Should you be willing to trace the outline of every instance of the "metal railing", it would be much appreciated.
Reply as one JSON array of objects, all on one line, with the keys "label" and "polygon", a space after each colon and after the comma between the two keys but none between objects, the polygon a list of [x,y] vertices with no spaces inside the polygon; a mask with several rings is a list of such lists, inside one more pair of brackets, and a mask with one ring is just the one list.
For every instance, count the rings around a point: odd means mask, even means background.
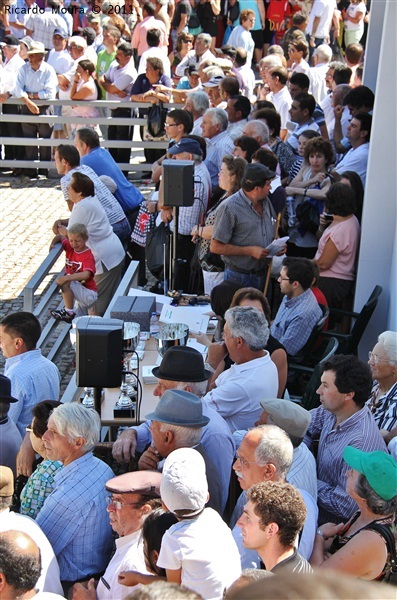
[{"label": "metal railing", "polygon": [[[153,104],[131,102],[98,100],[89,102],[90,107],[108,108],[110,114],[106,117],[94,117],[45,115],[5,114],[0,112],[0,118],[6,123],[35,123],[42,122],[51,124],[102,125],[146,126],[147,119],[143,117],[131,116],[131,118],[111,116],[110,110],[116,108],[149,108]],[[25,138],[0,136],[0,144],[14,146],[30,146],[55,147],[62,143],[72,143],[72,138]],[[169,141],[141,141],[101,140],[101,147],[108,148],[155,149],[166,149]],[[2,167],[6,168],[39,169],[49,169],[54,167],[53,162],[37,160],[33,161],[21,160],[2,160]],[[38,106],[87,106],[87,101],[57,100],[34,100]],[[149,163],[118,163],[120,168],[124,171],[138,172],[150,170]],[[181,108],[183,104],[165,103],[164,107],[168,109]],[[5,104],[21,105],[21,100],[14,98],[9,98]],[[1,111],[3,105],[0,104]]]}]

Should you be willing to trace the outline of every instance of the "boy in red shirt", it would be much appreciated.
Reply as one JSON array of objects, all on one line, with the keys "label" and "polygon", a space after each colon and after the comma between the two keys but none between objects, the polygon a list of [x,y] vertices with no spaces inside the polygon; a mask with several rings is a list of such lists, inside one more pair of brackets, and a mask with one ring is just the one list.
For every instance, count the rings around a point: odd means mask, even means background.
[{"label": "boy in red shirt", "polygon": [[66,275],[58,277],[56,282],[61,288],[63,299],[65,304],[65,308],[49,311],[54,319],[71,323],[74,318],[88,313],[93,311],[93,306],[96,302],[98,297],[96,284],[94,280],[94,276],[96,271],[95,260],[91,250],[85,245],[88,238],[88,233],[84,224],[76,224],[68,228],[68,237],[58,239],[62,244],[66,254],[66,261],[65,263]]}]

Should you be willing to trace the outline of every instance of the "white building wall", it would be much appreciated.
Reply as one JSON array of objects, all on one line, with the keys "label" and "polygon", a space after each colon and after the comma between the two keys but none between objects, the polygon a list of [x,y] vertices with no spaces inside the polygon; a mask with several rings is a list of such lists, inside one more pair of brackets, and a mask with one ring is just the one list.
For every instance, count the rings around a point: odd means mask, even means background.
[{"label": "white building wall", "polygon": [[359,312],[376,284],[381,284],[383,291],[378,306],[367,328],[360,345],[360,358],[366,358],[368,350],[372,349],[378,335],[386,329],[397,330],[397,241],[396,232],[397,210],[397,123],[396,118],[397,96],[396,32],[397,16],[397,2],[380,0],[371,3],[371,16],[365,62],[364,83],[375,92],[375,102],[363,213],[360,257],[357,278],[355,302],[355,310]]}]

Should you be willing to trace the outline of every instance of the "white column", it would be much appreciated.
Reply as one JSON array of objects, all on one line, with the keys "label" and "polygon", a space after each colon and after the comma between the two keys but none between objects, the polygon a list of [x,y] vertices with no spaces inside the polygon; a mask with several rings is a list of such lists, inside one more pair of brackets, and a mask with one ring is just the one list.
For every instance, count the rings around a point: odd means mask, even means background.
[{"label": "white column", "polygon": [[[378,335],[386,329],[397,329],[396,293],[397,289],[397,240],[396,236],[397,198],[397,134],[396,111],[397,94],[396,43],[397,2],[373,2],[371,6],[371,24],[366,55],[365,84],[375,90],[375,102],[365,194],[362,227],[361,245],[356,287],[355,310],[359,311],[367,299],[376,283],[382,285],[383,292],[376,310],[363,337],[360,347],[360,356],[364,357],[373,346]],[[376,83],[376,88],[372,87],[371,82]],[[374,12],[375,22],[372,22]]]}]

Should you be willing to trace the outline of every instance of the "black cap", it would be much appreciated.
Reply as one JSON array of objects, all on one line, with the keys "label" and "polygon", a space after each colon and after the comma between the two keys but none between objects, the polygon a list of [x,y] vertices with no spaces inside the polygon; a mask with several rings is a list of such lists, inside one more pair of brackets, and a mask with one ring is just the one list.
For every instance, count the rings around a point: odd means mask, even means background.
[{"label": "black cap", "polygon": [[254,183],[258,181],[263,181],[270,180],[274,178],[276,174],[267,167],[259,163],[251,163],[246,166],[244,171],[243,180],[249,183]]},{"label": "black cap", "polygon": [[93,28],[89,27],[85,27],[85,28],[80,29],[81,35],[83,37],[87,40],[88,45],[91,45],[94,41],[96,37],[96,33]]},{"label": "black cap", "polygon": [[0,401],[14,403],[18,401],[19,400],[11,396],[11,382],[9,378],[3,375],[0,375]]},{"label": "black cap", "polygon": [[16,36],[9,34],[11,35],[6,35],[3,39],[3,40],[0,44],[2,46],[19,47],[19,40]]}]

